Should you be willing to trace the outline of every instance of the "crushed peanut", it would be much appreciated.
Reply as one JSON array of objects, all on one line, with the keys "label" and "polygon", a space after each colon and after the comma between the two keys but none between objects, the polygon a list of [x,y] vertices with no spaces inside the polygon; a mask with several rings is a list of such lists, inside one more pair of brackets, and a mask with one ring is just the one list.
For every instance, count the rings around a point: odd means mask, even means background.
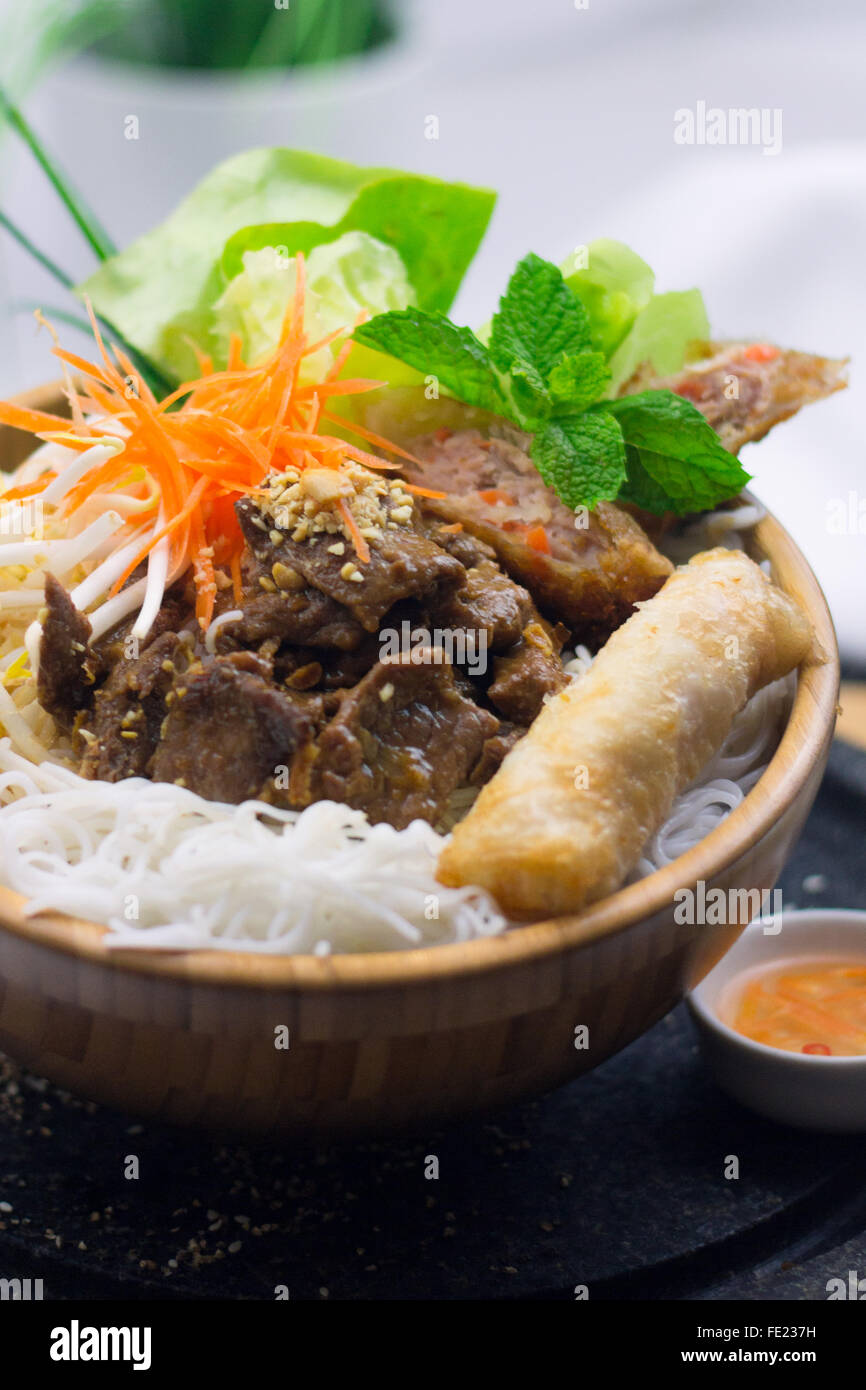
[{"label": "crushed peanut", "polygon": [[351,535],[338,504],[347,506],[361,535],[368,540],[379,540],[385,530],[411,524],[414,512],[414,501],[401,481],[386,479],[351,459],[344,458],[339,468],[289,469],[266,480],[264,497],[257,503],[265,519],[253,516],[252,521],[263,530],[269,530],[274,544],[278,543],[274,535],[287,532],[295,543],[300,543],[325,535],[335,537],[327,552],[339,555],[345,553],[345,540],[351,541]]},{"label": "crushed peanut", "polygon": [[305,582],[302,576],[294,569],[280,562],[276,562],[272,568],[272,576],[277,589],[286,592],[296,592],[305,587]]},{"label": "crushed peanut", "polygon": [[355,491],[353,479],[340,470],[332,468],[309,468],[304,470],[300,478],[300,486],[303,493],[310,501],[321,506],[332,504],[340,499],[351,496]]}]

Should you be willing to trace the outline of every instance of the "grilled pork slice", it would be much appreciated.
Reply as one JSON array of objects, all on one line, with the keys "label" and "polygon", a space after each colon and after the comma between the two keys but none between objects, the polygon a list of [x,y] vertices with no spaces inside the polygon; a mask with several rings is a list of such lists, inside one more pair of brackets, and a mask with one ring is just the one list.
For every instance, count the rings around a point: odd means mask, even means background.
[{"label": "grilled pork slice", "polygon": [[91,625],[89,619],[75,607],[69,594],[60,582],[50,573],[46,576],[45,589],[46,613],[42,622],[37,689],[39,703],[65,727],[71,726],[76,714],[89,703],[93,696],[94,664],[89,652]]},{"label": "grilled pork slice", "polygon": [[692,402],[718,433],[726,449],[736,454],[744,444],[760,440],[777,424],[794,415],[803,406],[829,396],[847,385],[845,374],[846,360],[831,359],[764,344],[738,342],[712,345],[711,356],[688,365],[671,377],[659,378],[652,375],[651,369],[641,369],[622,387],[621,396],[645,389],[668,389]]},{"label": "grilled pork slice", "polygon": [[474,429],[447,435],[441,432],[413,442],[412,450],[418,462],[404,465],[410,482],[447,494],[441,499],[423,499],[425,513],[463,526],[469,533],[492,547],[505,570],[529,591],[541,610],[563,621],[579,640],[601,642],[630,615],[635,603],[652,597],[672,571],[671,563],[655,548],[638,523],[619,507],[603,501],[591,512],[573,513],[542,480],[527,454],[513,443],[498,439],[485,439]]},{"label": "grilled pork slice", "polygon": [[440,664],[430,649],[420,651],[416,662],[409,655],[394,661],[377,663],[355,688],[345,693],[332,720],[319,735],[311,788],[314,799],[329,798],[365,811],[372,822],[386,821],[400,829],[418,817],[435,823],[445,812],[451,792],[468,781],[483,752],[485,742],[499,731],[499,720],[462,695],[449,664]]},{"label": "grilled pork slice", "polygon": [[558,654],[558,648],[542,622],[534,622],[527,625],[519,641],[506,653],[494,659],[494,678],[487,691],[488,697],[498,711],[509,720],[519,725],[528,726],[537,716],[546,700],[568,686],[570,682]]},{"label": "grilled pork slice", "polygon": [[483,635],[490,651],[503,651],[518,642],[527,624],[537,615],[529,593],[503,573],[495,562],[482,559],[478,564],[466,570],[464,582],[460,588],[446,595],[432,610],[436,627],[455,629]]},{"label": "grilled pork slice", "polygon": [[96,692],[93,709],[82,713],[77,732],[86,749],[80,770],[82,776],[113,782],[129,777],[148,775],[150,761],[157,744],[176,675],[190,666],[191,648],[175,633],[167,630],[149,644],[139,657],[127,659],[121,655],[105,682]]},{"label": "grilled pork slice", "polygon": [[[315,529],[317,517],[307,519],[303,513],[286,518],[291,509],[273,505],[269,514],[260,510],[249,498],[236,503],[235,508],[247,542],[260,563],[276,562],[276,588],[281,574],[296,575],[307,587],[325,594],[367,632],[375,632],[383,616],[396,603],[407,598],[421,598],[447,592],[464,582],[465,572],[461,562],[441,548],[412,523],[411,504],[402,509],[393,505],[388,498],[382,506],[374,495],[371,502],[376,508],[375,524],[365,527],[370,560],[358,566],[352,540],[346,540],[340,530]],[[365,469],[371,489],[383,482]]]},{"label": "grilled pork slice", "polygon": [[302,699],[280,691],[260,675],[239,668],[230,656],[210,660],[175,684],[148,773],[156,781],[179,783],[207,799],[235,803],[269,794],[282,767],[290,767],[297,753],[311,741],[315,726],[312,707]]}]

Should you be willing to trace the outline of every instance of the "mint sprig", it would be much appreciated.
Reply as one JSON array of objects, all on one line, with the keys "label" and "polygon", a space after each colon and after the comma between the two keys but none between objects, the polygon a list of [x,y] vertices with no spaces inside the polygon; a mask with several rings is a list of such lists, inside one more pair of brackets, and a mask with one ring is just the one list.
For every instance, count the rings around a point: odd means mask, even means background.
[{"label": "mint sprig", "polygon": [[727,498],[740,492],[750,478],[737,459],[723,448],[715,432],[693,404],[667,389],[636,393],[607,403],[605,408],[619,424],[626,445],[627,477],[620,496],[651,511],[658,511],[660,498],[664,497],[665,509],[679,514],[710,509]]},{"label": "mint sprig", "polygon": [[507,389],[494,368],[487,349],[469,328],[458,327],[442,314],[413,308],[380,314],[355,330],[354,341],[394,356],[428,376],[433,377],[452,394],[469,405],[512,418]]},{"label": "mint sprig", "polygon": [[583,506],[593,509],[599,500],[615,497],[619,492],[625,474],[626,454],[622,433],[615,419],[603,409],[593,407],[579,414],[550,419],[533,439],[532,458],[541,476],[571,508]]},{"label": "mint sprig", "polygon": [[546,384],[552,370],[566,354],[588,352],[591,347],[591,332],[588,314],[582,303],[568,287],[557,267],[531,253],[520,261],[511,277],[492,322],[489,347],[492,361],[503,373],[512,371],[515,365],[531,366],[539,381]]},{"label": "mint sprig", "polygon": [[517,265],[492,321],[488,347],[467,328],[459,328],[443,316],[412,308],[379,315],[354,331],[357,342],[397,358],[429,376],[434,376],[448,392],[468,404],[507,418],[532,437],[529,454],[542,476],[568,507],[593,507],[601,500],[622,499],[655,513],[706,510],[740,491],[750,478],[695,407],[670,391],[647,391],[613,400],[606,399],[612,376],[605,353],[594,349],[588,312],[556,266],[530,253]]}]

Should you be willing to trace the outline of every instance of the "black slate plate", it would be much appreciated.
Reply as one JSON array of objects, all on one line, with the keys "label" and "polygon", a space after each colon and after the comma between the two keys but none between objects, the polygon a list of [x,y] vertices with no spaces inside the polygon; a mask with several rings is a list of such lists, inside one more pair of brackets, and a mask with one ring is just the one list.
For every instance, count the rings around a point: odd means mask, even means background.
[{"label": "black slate plate", "polygon": [[[7,1065],[0,1081],[0,1199],[13,1209],[0,1211],[0,1274],[44,1278],[47,1298],[273,1298],[280,1284],[295,1298],[389,1299],[573,1297],[575,1286],[587,1285],[591,1297],[825,1297],[826,1270],[839,1261],[823,1253],[850,1242],[839,1255],[846,1271],[861,1247],[866,1271],[866,1139],[805,1135],[759,1120],[722,1096],[704,1071],[684,1009],[677,1010],[632,1046],[578,1083],[487,1122],[473,1122],[411,1142],[357,1145],[317,1152],[275,1147],[245,1148],[131,1120],[73,1099]],[[861,839],[866,820],[866,756],[838,744],[808,827],[781,881],[786,904],[866,908]],[[139,1160],[139,1179],[124,1178],[125,1160],[134,1154]],[[439,1159],[439,1179],[424,1178],[431,1157]],[[724,1176],[732,1157],[739,1161],[739,1178]]]}]

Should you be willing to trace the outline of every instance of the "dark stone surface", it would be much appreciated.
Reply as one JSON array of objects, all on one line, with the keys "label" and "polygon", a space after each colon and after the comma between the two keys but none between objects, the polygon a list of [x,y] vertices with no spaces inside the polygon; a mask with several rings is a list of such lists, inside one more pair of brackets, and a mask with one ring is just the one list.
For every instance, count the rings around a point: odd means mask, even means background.
[{"label": "dark stone surface", "polygon": [[[575,1284],[587,1284],[593,1298],[826,1298],[826,1280],[859,1268],[866,1277],[866,1138],[814,1136],[789,1130],[752,1116],[719,1093],[703,1068],[686,1013],[680,1008],[620,1055],[574,1085],[487,1122],[473,1122],[410,1142],[355,1145],[321,1151],[240,1147],[136,1122],[72,1099],[7,1065],[0,1087],[0,1198],[14,1209],[0,1214],[0,1275],[44,1277],[46,1297],[272,1298],[276,1284],[287,1284],[292,1298],[491,1298],[572,1297]],[[814,812],[782,881],[786,904],[866,908],[862,837],[866,821],[866,757],[837,745]],[[138,1181],[123,1178],[124,1159],[134,1153],[140,1161]],[[425,1157],[438,1157],[440,1179],[425,1180]],[[820,873],[826,887],[808,894],[802,880]],[[723,1176],[728,1155],[739,1158],[739,1179]]]}]

